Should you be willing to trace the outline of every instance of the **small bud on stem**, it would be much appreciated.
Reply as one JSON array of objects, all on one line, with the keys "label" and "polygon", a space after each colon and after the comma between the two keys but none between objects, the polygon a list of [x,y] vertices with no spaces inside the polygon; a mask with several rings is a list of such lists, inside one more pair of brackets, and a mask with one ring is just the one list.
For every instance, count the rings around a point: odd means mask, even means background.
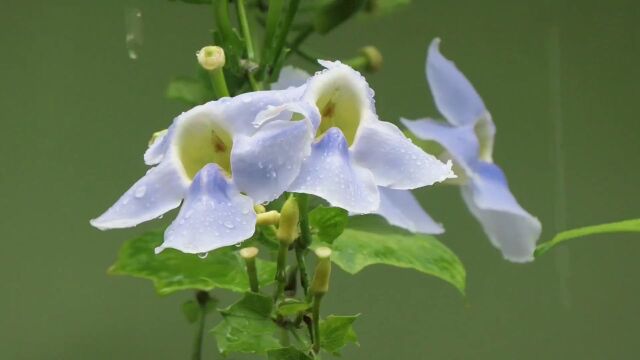
[{"label": "small bud on stem", "polygon": [[216,46],[206,46],[196,53],[198,61],[203,68],[209,72],[211,83],[217,98],[226,97],[230,96],[226,83],[223,70],[225,63],[225,54],[223,48]]},{"label": "small bud on stem", "polygon": [[246,268],[249,280],[251,291],[256,293],[259,292],[259,281],[258,283],[256,264],[255,260],[259,252],[259,249],[255,247],[249,247],[239,250],[240,255],[245,261]]},{"label": "small bud on stem", "polygon": [[322,298],[329,290],[329,282],[331,270],[331,262],[330,257],[332,252],[330,248],[324,247],[320,247],[315,250],[318,261],[310,289],[310,293],[313,297],[312,304],[313,337],[313,350],[316,354],[319,353],[320,349],[320,305]]},{"label": "small bud on stem", "polygon": [[283,206],[280,213],[280,218],[278,230],[276,235],[279,241],[284,244],[289,245],[295,241],[299,234],[298,226],[299,220],[299,210],[297,202],[294,196],[292,194],[287,200]]}]

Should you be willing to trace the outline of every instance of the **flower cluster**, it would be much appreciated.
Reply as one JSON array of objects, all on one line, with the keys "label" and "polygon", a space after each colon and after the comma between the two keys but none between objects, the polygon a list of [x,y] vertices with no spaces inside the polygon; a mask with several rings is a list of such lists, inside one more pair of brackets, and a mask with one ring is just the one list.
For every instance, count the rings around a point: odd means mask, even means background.
[{"label": "flower cluster", "polygon": [[411,214],[412,206],[419,206],[407,191],[454,178],[451,161],[444,163],[412,143],[396,125],[380,120],[376,112],[373,92],[366,81],[357,71],[339,62],[320,61],[324,69],[297,86],[288,86],[305,76],[298,71],[285,71],[272,90],[252,92],[203,104],[179,115],[166,131],[157,135],[144,156],[146,164],[154,166],[109,209],[90,223],[101,229],[130,227],[158,217],[183,203],[177,217],[166,230],[163,244],[155,250],[174,248],[186,253],[203,253],[246,240],[254,234],[256,223],[255,205],[275,200],[286,192],[312,194],[354,214],[379,213],[395,223],[414,231],[430,231],[418,221],[411,221],[404,208]]}]

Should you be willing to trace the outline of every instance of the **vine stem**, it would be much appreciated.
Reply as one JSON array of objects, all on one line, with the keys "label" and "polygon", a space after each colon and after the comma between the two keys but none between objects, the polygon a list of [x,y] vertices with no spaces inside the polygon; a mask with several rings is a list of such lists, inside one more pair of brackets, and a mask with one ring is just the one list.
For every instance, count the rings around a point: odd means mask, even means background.
[{"label": "vine stem", "polygon": [[312,241],[309,222],[308,211],[308,194],[298,194],[297,198],[300,216],[300,237],[296,243],[296,258],[300,275],[300,281],[304,294],[307,295],[309,286],[309,277],[306,265],[305,256],[306,250]]},{"label": "vine stem", "polygon": [[320,305],[323,294],[315,294],[313,299],[312,310],[313,335],[313,350],[315,354],[319,353],[320,349]]},{"label": "vine stem", "polygon": [[203,291],[198,291],[196,294],[196,299],[200,307],[200,312],[198,322],[198,326],[196,332],[196,337],[195,337],[192,355],[192,360],[202,360],[202,348],[204,331],[206,316],[206,306],[210,299],[209,294]]},{"label": "vine stem", "polygon": [[276,288],[273,297],[275,302],[282,296],[286,282],[286,258],[288,250],[288,244],[281,242],[280,243],[277,260],[276,279]]},{"label": "vine stem", "polygon": [[249,24],[244,4],[244,0],[236,0],[236,4],[238,20],[240,24],[243,35],[245,41],[245,45],[247,53],[247,58],[251,61],[255,61],[255,55],[253,43],[253,39],[251,35]]}]

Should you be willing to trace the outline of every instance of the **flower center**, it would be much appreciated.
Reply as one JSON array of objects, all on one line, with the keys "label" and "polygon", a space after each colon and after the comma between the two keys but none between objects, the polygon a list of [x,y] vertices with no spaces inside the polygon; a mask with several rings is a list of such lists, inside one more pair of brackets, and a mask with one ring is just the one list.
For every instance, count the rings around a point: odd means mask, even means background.
[{"label": "flower center", "polygon": [[340,128],[350,146],[354,141],[361,117],[361,105],[363,101],[359,93],[346,81],[339,81],[342,79],[338,79],[320,90],[316,103],[321,115],[321,122],[317,132],[317,138],[319,138],[328,130],[333,127]]},{"label": "flower center", "polygon": [[178,154],[187,176],[192,180],[201,168],[210,163],[217,163],[229,176],[231,173],[231,151],[233,143],[231,135],[223,128],[213,122],[210,118],[203,114],[199,114],[185,120],[185,124],[178,130],[177,138]]}]

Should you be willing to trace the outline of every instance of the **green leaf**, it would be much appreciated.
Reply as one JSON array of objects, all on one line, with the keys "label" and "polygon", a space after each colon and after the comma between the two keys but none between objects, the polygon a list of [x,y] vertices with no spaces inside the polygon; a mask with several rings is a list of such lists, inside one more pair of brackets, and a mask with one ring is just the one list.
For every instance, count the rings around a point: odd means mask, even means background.
[{"label": "green leaf", "polygon": [[312,357],[297,349],[290,347],[282,348],[268,351],[267,356],[267,360],[312,360]]},{"label": "green leaf", "polygon": [[212,331],[216,338],[218,347],[221,353],[225,354],[231,352],[254,353],[263,353],[273,349],[281,348],[281,346],[278,340],[274,335],[278,330],[278,328],[271,318],[272,306],[272,298],[268,296],[249,292],[244,294],[243,298],[234,304],[225,309],[221,310],[223,320]]},{"label": "green leaf", "polygon": [[277,312],[282,315],[285,316],[295,315],[303,311],[307,310],[312,306],[308,303],[297,299],[287,298],[281,302],[277,306]]},{"label": "green leaf", "polygon": [[365,4],[365,0],[334,0],[321,7],[315,15],[314,26],[317,32],[321,34],[326,34],[361,10]]},{"label": "green leaf", "polygon": [[[434,276],[446,281],[457,288],[464,295],[466,274],[463,264],[453,252],[432,236],[419,234],[403,233],[398,229],[387,227],[386,231],[380,228],[374,232],[351,229],[346,229],[340,237],[334,241],[332,246],[333,253],[331,259],[342,269],[352,274],[357,273],[367,266],[375,264],[383,264],[412,269]],[[313,245],[318,247],[318,242]]]},{"label": "green leaf", "polygon": [[320,322],[320,342],[321,348],[329,352],[334,355],[339,355],[340,350],[349,343],[354,343],[358,346],[358,340],[352,325],[359,315],[347,316],[343,316],[329,315],[328,317]]},{"label": "green leaf", "polygon": [[[238,292],[244,292],[249,290],[249,284],[244,262],[237,252],[237,248],[233,246],[214,250],[204,259],[192,254],[185,254],[173,249],[167,249],[156,256],[153,250],[163,242],[163,232],[149,232],[137,238],[125,242],[119,252],[117,261],[111,267],[108,272],[114,275],[125,275],[152,280],[158,293],[164,295],[182,290],[189,289],[208,291],[216,288],[220,288]],[[257,263],[260,285],[265,286],[272,282],[275,277],[275,263],[258,259]]]},{"label": "green leaf", "polygon": [[624,221],[590,226],[564,231],[559,233],[550,241],[539,244],[536,249],[535,254],[536,257],[542,255],[555,246],[567,240],[578,238],[590,235],[601,234],[625,232],[640,232],[640,219],[633,219]]},{"label": "green leaf", "polygon": [[211,90],[200,80],[186,77],[180,77],[172,80],[169,84],[166,91],[166,96],[168,99],[180,101],[192,106],[198,105],[214,99],[214,96]]},{"label": "green leaf", "polygon": [[318,240],[331,244],[332,242],[342,234],[348,222],[348,212],[344,209],[333,207],[318,207],[309,212],[309,219],[311,226],[318,230],[317,234]]}]

